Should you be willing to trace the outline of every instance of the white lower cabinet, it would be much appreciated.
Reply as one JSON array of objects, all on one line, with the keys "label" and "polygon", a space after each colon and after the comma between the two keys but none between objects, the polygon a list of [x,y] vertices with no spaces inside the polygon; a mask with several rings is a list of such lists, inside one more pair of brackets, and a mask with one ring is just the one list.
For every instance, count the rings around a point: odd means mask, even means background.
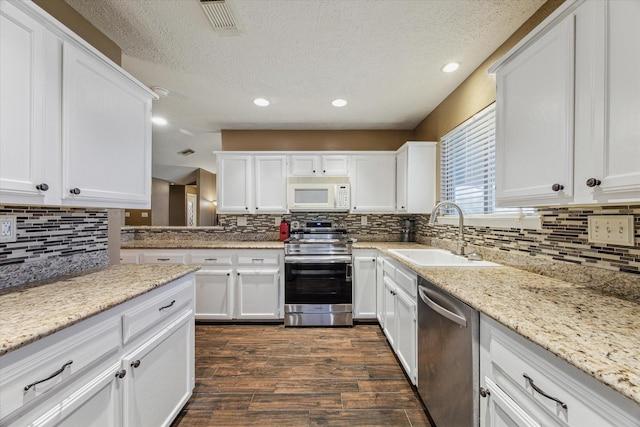
[{"label": "white lower cabinet", "polygon": [[235,318],[240,319],[253,319],[257,320],[270,319],[276,319],[280,318],[279,300],[279,283],[280,274],[279,270],[275,268],[269,269],[238,269],[237,273],[237,301]]},{"label": "white lower cabinet", "polygon": [[126,370],[124,393],[124,427],[145,427],[166,426],[172,423],[175,416],[191,396],[194,382],[194,343],[192,338],[194,334],[193,312],[184,312],[181,316],[130,354],[124,357],[122,369]]},{"label": "white lower cabinet", "polygon": [[355,250],[353,258],[353,318],[362,320],[365,319],[376,319],[377,315],[377,285],[377,250]]},{"label": "white lower cabinet", "polygon": [[640,418],[640,407],[632,401],[549,352],[486,316],[480,315],[480,384],[485,396],[480,398],[480,426],[559,426],[638,427]]},{"label": "white lower cabinet", "polygon": [[122,249],[120,257],[122,263],[138,260],[142,263],[184,263],[201,264],[202,268],[195,273],[196,291],[195,316],[196,320],[270,320],[283,318],[284,295],[281,290],[284,267],[282,250],[266,250],[174,249]]},{"label": "white lower cabinet", "polygon": [[414,385],[417,383],[418,368],[417,363],[417,302],[416,298],[417,280],[417,275],[411,271],[389,259],[384,259],[382,263],[382,272],[384,289],[383,306],[383,330],[390,344],[394,350],[404,370]]},{"label": "white lower cabinet", "polygon": [[0,357],[0,425],[10,427],[39,426],[93,427],[136,426],[169,426],[191,395],[195,382],[194,333],[193,310],[194,276],[190,274],[140,296]]}]

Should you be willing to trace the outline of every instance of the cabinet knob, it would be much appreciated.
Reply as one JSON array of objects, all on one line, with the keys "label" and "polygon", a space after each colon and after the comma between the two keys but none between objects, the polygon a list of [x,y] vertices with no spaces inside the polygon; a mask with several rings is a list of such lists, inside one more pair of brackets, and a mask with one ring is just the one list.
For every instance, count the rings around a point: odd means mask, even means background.
[{"label": "cabinet knob", "polygon": [[256,206],[256,208],[254,209],[258,210],[260,208]]},{"label": "cabinet knob", "polygon": [[49,188],[48,184],[44,183],[43,183],[36,185],[36,189],[41,191],[46,192]]},{"label": "cabinet knob", "polygon": [[357,208],[358,207],[354,206],[353,209],[356,210]]},{"label": "cabinet knob", "polygon": [[601,184],[601,181],[595,178],[591,178],[586,181],[586,185],[589,187],[593,187],[598,186]]},{"label": "cabinet knob", "polygon": [[245,210],[248,210],[248,207],[245,207]]},{"label": "cabinet knob", "polygon": [[490,390],[482,387],[480,387],[480,391],[479,392],[481,397],[486,397],[490,395]]},{"label": "cabinet knob", "polygon": [[316,170],[311,171],[315,174],[316,172]]},{"label": "cabinet knob", "polygon": [[131,367],[136,368],[138,368],[140,366],[141,362],[140,360],[136,360],[131,363]]},{"label": "cabinet knob", "polygon": [[321,171],[324,173],[322,174],[326,173],[326,170]]},{"label": "cabinet knob", "polygon": [[564,189],[564,186],[556,183],[552,185],[552,189],[555,193],[556,192],[560,191]]},{"label": "cabinet knob", "polygon": [[75,195],[79,195],[81,192],[82,191],[78,188],[72,188],[71,190],[70,188],[70,193]]},{"label": "cabinet knob", "polygon": [[126,370],[123,369],[116,372],[115,376],[120,379],[124,378],[126,375]]}]

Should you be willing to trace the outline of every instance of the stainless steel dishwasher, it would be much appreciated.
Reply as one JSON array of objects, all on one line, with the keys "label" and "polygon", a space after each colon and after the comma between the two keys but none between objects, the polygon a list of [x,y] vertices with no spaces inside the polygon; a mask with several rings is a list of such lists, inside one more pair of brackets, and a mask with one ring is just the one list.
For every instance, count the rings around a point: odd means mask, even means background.
[{"label": "stainless steel dishwasher", "polygon": [[418,391],[436,427],[478,427],[479,421],[479,315],[476,310],[448,294],[420,276],[418,282]]}]

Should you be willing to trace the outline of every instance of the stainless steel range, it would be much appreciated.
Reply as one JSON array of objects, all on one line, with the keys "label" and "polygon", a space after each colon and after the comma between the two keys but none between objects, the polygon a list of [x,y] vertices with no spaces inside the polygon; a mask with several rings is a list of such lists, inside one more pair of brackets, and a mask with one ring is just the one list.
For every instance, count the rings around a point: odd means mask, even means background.
[{"label": "stainless steel range", "polygon": [[331,222],[314,221],[305,223],[303,228],[291,230],[290,237],[284,242],[285,258],[285,326],[349,326],[353,324],[352,315],[352,240],[345,229],[335,228]]}]

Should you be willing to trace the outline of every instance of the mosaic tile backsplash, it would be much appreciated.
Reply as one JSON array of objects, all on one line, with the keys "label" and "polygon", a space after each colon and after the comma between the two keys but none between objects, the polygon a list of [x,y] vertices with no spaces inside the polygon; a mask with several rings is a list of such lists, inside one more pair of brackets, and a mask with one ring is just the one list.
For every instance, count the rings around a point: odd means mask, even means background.
[{"label": "mosaic tile backsplash", "polygon": [[11,206],[0,206],[0,215],[16,215],[17,242],[0,242],[0,289],[11,287],[26,283],[78,272],[97,267],[109,265],[108,242],[108,210],[70,208]]}]

